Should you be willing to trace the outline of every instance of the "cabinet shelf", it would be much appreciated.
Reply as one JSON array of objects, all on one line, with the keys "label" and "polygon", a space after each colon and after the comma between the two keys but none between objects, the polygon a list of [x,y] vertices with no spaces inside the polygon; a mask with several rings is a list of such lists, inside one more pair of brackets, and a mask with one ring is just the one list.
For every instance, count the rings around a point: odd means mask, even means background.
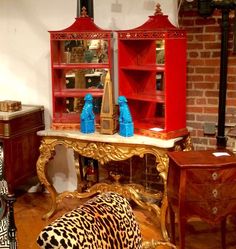
[{"label": "cabinet shelf", "polygon": [[120,69],[125,70],[129,70],[133,71],[131,70],[138,71],[157,71],[164,72],[165,68],[165,66],[163,65],[129,65],[127,66],[121,66]]},{"label": "cabinet shelf", "polygon": [[109,68],[109,64],[102,64],[96,63],[98,64],[92,63],[93,64],[79,63],[72,63],[74,64],[70,63],[69,64],[67,63],[53,63],[53,66],[52,64],[53,69],[72,69],[70,70],[75,69],[98,69]]},{"label": "cabinet shelf", "polygon": [[163,93],[158,93],[155,95],[134,94],[126,95],[127,99],[134,100],[143,101],[152,102],[161,103],[165,103],[165,95],[164,97]]},{"label": "cabinet shelf", "polygon": [[89,93],[93,95],[91,96],[98,97],[102,97],[103,95],[103,90],[101,89],[85,89],[81,90],[80,88],[80,91],[72,89],[68,89],[66,90],[58,91],[54,91],[54,96],[57,97],[83,97],[87,94]]},{"label": "cabinet shelf", "polygon": [[135,129],[137,133],[141,133],[141,132],[145,134],[146,135],[150,135],[151,132],[155,137],[158,133],[159,132],[163,132],[165,128],[165,123],[164,118],[159,117],[159,118],[142,119],[134,120],[135,125]]}]

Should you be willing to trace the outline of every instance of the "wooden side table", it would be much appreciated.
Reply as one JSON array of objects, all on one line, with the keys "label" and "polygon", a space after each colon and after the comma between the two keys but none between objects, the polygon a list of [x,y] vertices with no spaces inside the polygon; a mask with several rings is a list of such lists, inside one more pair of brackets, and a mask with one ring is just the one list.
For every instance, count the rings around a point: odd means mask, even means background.
[{"label": "wooden side table", "polygon": [[172,242],[175,243],[175,214],[177,214],[178,220],[178,226],[180,241],[180,249],[185,249],[185,226],[188,219],[194,216],[198,217],[211,224],[221,223],[222,233],[222,248],[225,248],[225,232],[226,218],[228,215],[236,212],[236,157],[233,153],[226,151],[220,156],[219,151],[208,150],[206,151],[188,151],[168,152],[169,160],[169,166],[167,182],[167,195],[170,213],[171,232]]},{"label": "wooden side table", "polygon": [[21,110],[16,111],[12,112],[0,112],[0,165],[3,165],[0,168],[0,175],[3,175],[8,184],[9,193],[13,193],[16,187],[20,185],[25,183],[26,179],[36,175],[36,162],[39,155],[40,138],[36,135],[37,131],[44,129],[44,110],[43,106],[27,105],[23,105]]}]

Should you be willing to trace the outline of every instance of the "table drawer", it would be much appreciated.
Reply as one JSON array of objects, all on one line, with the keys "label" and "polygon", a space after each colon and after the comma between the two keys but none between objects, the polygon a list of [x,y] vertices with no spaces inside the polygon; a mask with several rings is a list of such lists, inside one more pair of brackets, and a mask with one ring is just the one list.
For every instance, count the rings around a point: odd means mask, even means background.
[{"label": "table drawer", "polygon": [[193,201],[189,201],[185,202],[185,208],[184,206],[185,214],[188,217],[193,216],[197,216],[206,221],[212,223],[217,223],[222,217],[226,217],[229,214],[236,213],[236,199],[227,199],[229,200],[213,201],[199,201],[197,202]]},{"label": "table drawer", "polygon": [[231,199],[236,198],[236,183],[232,182],[234,183],[230,183],[224,184],[223,183],[219,184],[215,183],[216,184],[188,184],[188,186],[186,189],[186,195],[185,199],[188,201],[192,201],[209,200],[218,200]]},{"label": "table drawer", "polygon": [[234,168],[227,168],[221,169],[217,168],[207,169],[188,169],[186,172],[186,178],[189,183],[190,180],[191,184],[197,183],[198,184],[205,183],[203,184],[212,183],[233,183],[233,181],[236,185],[236,168],[232,167]]}]

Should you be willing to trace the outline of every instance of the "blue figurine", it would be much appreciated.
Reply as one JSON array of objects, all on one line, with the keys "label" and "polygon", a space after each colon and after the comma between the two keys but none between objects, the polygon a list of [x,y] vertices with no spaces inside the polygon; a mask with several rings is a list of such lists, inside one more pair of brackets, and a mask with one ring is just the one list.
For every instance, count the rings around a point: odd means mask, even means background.
[{"label": "blue figurine", "polygon": [[119,133],[120,135],[125,137],[129,137],[134,135],[134,126],[129,108],[128,106],[126,97],[122,96],[119,96],[118,101],[120,113],[119,118]]},{"label": "blue figurine", "polygon": [[82,133],[94,133],[95,131],[95,116],[93,112],[93,98],[91,94],[86,94],[85,99],[84,97],[85,103],[83,107],[80,117],[80,129]]}]

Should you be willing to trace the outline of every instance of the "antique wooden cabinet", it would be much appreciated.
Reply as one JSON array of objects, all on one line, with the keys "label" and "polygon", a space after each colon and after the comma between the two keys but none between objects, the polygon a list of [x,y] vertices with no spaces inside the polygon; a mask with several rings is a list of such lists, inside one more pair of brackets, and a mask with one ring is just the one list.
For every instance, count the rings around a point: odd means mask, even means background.
[{"label": "antique wooden cabinet", "polygon": [[162,14],[161,10],[157,7],[155,14],[148,19],[144,24],[134,29],[118,31],[118,37],[119,95],[124,95],[127,99],[134,122],[135,133],[166,139],[186,134],[186,39],[186,35],[184,31],[172,25],[167,16]]},{"label": "antique wooden cabinet", "polygon": [[180,249],[185,249],[185,229],[187,220],[193,216],[198,217],[207,222],[212,224],[221,223],[222,229],[222,248],[225,249],[225,233],[226,217],[230,214],[234,214],[236,211],[236,157],[233,153],[226,151],[203,150],[201,151],[188,151],[168,152],[169,158],[169,166],[167,182],[167,194],[170,212],[173,243],[175,237],[174,214],[177,214],[180,243]]},{"label": "antique wooden cabinet", "polygon": [[43,107],[39,106],[35,106],[23,105],[21,110],[13,112],[0,112],[0,161],[2,166],[0,170],[8,184],[9,192],[13,192],[15,188],[21,184],[24,184],[27,179],[28,178],[36,175],[36,162],[38,158],[39,154],[40,138],[36,133],[40,130],[44,130],[44,111]]},{"label": "antique wooden cabinet", "polygon": [[108,70],[111,70],[112,55],[111,50],[112,45],[111,41],[112,37],[112,32],[102,29],[95,25],[93,19],[87,16],[85,11],[83,9],[81,17],[77,18],[72,25],[65,29],[57,31],[50,31],[51,53],[52,92],[53,110],[53,122],[52,127],[56,129],[71,128],[78,128],[80,121],[80,114],[82,110],[84,102],[84,98],[87,93],[91,93],[93,97],[94,111],[98,123],[103,93],[104,78]]}]

